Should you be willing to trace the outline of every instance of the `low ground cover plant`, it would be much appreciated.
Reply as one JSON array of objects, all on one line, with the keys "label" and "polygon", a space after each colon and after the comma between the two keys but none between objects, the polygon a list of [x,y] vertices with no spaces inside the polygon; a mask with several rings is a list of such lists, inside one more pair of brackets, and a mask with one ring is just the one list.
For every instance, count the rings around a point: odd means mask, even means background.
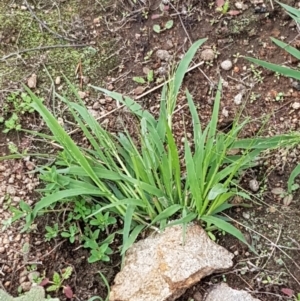
[{"label": "low ground cover plant", "polygon": [[[222,85],[218,83],[211,119],[207,126],[203,128],[199,119],[197,108],[189,92],[185,91],[193,125],[193,134],[192,141],[185,137],[183,158],[179,155],[172,128],[172,119],[184,76],[196,52],[206,39],[201,39],[193,44],[179,64],[174,75],[162,91],[159,117],[156,118],[138,103],[126,96],[97,87],[93,88],[108,95],[126,106],[136,118],[138,125],[138,143],[125,131],[115,136],[102,127],[89,112],[78,95],[75,88],[69,83],[78,100],[72,102],[62,95],[57,95],[61,101],[65,102],[78,125],[89,142],[90,148],[79,147],[72,139],[38,97],[26,89],[33,101],[33,108],[41,115],[53,136],[36,133],[47,141],[56,141],[63,149],[51,165],[39,167],[41,180],[46,184],[40,192],[44,195],[32,208],[18,209],[18,217],[26,216],[26,230],[35,218],[50,211],[60,212],[64,219],[60,225],[47,225],[47,240],[60,235],[72,242],[80,240],[84,247],[90,249],[89,263],[99,260],[108,261],[112,250],[110,246],[116,233],[121,234],[123,238],[120,251],[122,256],[143,230],[150,228],[158,230],[171,225],[180,224],[184,225],[197,219],[208,232],[216,228],[231,234],[246,243],[243,234],[220,213],[233,206],[230,201],[236,194],[245,199],[250,199],[250,195],[239,189],[238,174],[256,164],[256,160],[263,151],[299,141],[299,136],[295,134],[284,135],[273,137],[255,137],[247,139],[240,139],[239,135],[244,126],[251,121],[247,119],[241,122],[237,119],[227,133],[217,130]],[[239,150],[233,156],[231,150]]]}]

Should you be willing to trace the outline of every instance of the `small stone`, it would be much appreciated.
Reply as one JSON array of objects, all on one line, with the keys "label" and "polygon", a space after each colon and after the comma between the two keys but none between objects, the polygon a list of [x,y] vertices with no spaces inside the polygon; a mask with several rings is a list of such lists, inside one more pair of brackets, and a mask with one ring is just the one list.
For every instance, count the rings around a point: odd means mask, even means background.
[{"label": "small stone", "polygon": [[30,89],[32,89],[36,88],[37,82],[37,78],[36,74],[32,74],[31,77],[28,78],[27,84]]},{"label": "small stone", "polygon": [[300,107],[300,103],[299,102],[295,102],[292,104],[292,108],[295,110],[299,109]]},{"label": "small stone", "polygon": [[2,246],[0,246],[0,252],[2,255],[5,251],[5,248]]},{"label": "small stone", "polygon": [[139,95],[143,93],[145,91],[145,87],[141,86],[138,86],[138,87],[134,89],[134,93],[135,95]]},{"label": "small stone", "polygon": [[57,76],[55,80],[55,84],[58,85],[61,83],[61,77],[59,76]]},{"label": "small stone", "polygon": [[31,171],[32,170],[36,167],[35,166],[33,162],[29,161],[25,161],[26,168]]},{"label": "small stone", "polygon": [[157,71],[159,75],[163,76],[167,74],[167,70],[165,66],[162,66],[158,68]]},{"label": "small stone", "polygon": [[205,301],[217,301],[221,300],[232,301],[260,301],[260,300],[253,297],[247,292],[242,290],[235,290],[231,288],[225,283],[221,283],[221,284],[216,285],[209,293],[206,298]]},{"label": "small stone", "polygon": [[108,84],[107,89],[111,91],[115,88],[114,87],[112,84]]},{"label": "small stone", "polygon": [[146,75],[148,75],[150,71],[151,70],[147,67],[143,67],[143,73]]},{"label": "small stone", "polygon": [[7,194],[11,195],[15,195],[16,194],[16,190],[12,185],[8,185],[10,186],[7,186],[6,191]]},{"label": "small stone", "polygon": [[259,189],[259,184],[257,180],[255,179],[253,179],[249,181],[249,187],[253,192],[257,192]]},{"label": "small stone", "polygon": [[172,57],[167,50],[159,49],[158,51],[157,49],[156,55],[160,60],[165,61],[169,61],[171,58]]},{"label": "small stone", "polygon": [[20,8],[20,9],[24,11],[28,9],[27,8],[25,5],[21,5]]},{"label": "small stone", "polygon": [[21,283],[22,290],[25,292],[29,291],[32,285],[33,284],[29,281]]},{"label": "small stone", "polygon": [[249,219],[250,217],[250,213],[248,212],[243,212],[242,214],[245,219]]},{"label": "small stone", "polygon": [[92,107],[92,109],[97,110],[99,110],[101,108],[101,104],[99,102],[95,102]]},{"label": "small stone", "polygon": [[173,44],[171,40],[167,40],[165,44],[164,43],[163,47],[165,50],[169,50],[173,48],[174,45]]},{"label": "small stone", "polygon": [[243,7],[243,3],[241,2],[235,2],[235,4],[234,4],[237,9],[242,10]]},{"label": "small stone", "polygon": [[242,102],[243,93],[241,93],[237,94],[234,98],[234,102],[236,105],[240,105]]},{"label": "small stone", "polygon": [[223,70],[228,71],[232,68],[233,65],[231,61],[230,60],[226,60],[222,62],[220,66]]},{"label": "small stone", "polygon": [[200,55],[201,59],[205,61],[210,61],[214,60],[215,56],[215,54],[213,50],[209,48],[204,50],[203,50]]},{"label": "small stone", "polygon": [[288,194],[290,195],[285,196],[283,200],[283,204],[286,206],[289,206],[291,203],[293,199],[293,195],[292,194]]},{"label": "small stone", "polygon": [[106,100],[104,99],[100,99],[99,102],[101,105],[105,105],[106,104]]},{"label": "small stone", "polygon": [[222,115],[226,117],[226,119],[229,115],[229,113],[227,109],[226,108],[225,106],[222,111]]},{"label": "small stone", "polygon": [[194,293],[193,297],[194,301],[202,301],[203,299],[201,293],[197,291],[197,292]]},{"label": "small stone", "polygon": [[87,98],[85,97],[87,96],[86,92],[80,91],[78,91],[78,94],[81,99]]}]

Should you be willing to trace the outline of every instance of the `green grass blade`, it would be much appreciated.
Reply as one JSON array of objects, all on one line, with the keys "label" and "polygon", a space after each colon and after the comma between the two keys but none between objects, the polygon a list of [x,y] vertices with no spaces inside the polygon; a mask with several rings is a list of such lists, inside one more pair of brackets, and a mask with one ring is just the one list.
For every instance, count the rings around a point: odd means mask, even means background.
[{"label": "green grass blade", "polygon": [[268,69],[272,71],[277,72],[285,76],[290,77],[295,79],[300,80],[300,71],[294,70],[287,67],[281,66],[263,61],[258,59],[256,59],[249,57],[244,57],[249,61]]},{"label": "green grass blade", "polygon": [[95,187],[95,189],[79,188],[74,188],[57,192],[50,195],[42,198],[39,202],[37,202],[33,210],[34,217],[35,216],[36,216],[39,211],[47,207],[48,207],[56,202],[61,200],[67,198],[80,195],[86,195],[103,196],[107,196],[107,194],[101,191]]},{"label": "green grass blade", "polygon": [[174,190],[177,192],[175,196],[174,197],[179,199],[180,201],[182,196],[181,187],[181,178],[180,161],[177,146],[173,136],[170,128],[166,125],[167,142],[168,146],[168,153],[169,169],[171,176],[173,173],[174,179],[174,183],[171,185],[175,185],[176,189]]},{"label": "green grass blade", "polygon": [[215,225],[215,226],[221,230],[225,231],[226,233],[230,234],[238,239],[242,242],[246,244],[255,254],[256,252],[251,245],[249,245],[241,231],[236,228],[229,223],[218,217],[210,216],[202,216],[201,219],[206,222],[206,223]]},{"label": "green grass blade", "polygon": [[170,206],[164,210],[153,219],[151,223],[152,225],[158,223],[156,222],[161,222],[162,220],[166,220],[173,216],[175,213],[182,209],[182,206],[178,204],[175,204]]},{"label": "green grass blade", "polygon": [[135,241],[138,236],[142,231],[145,227],[144,225],[137,225],[131,232],[129,236],[126,240],[125,243],[123,240],[123,245],[121,255],[125,254],[125,253],[132,245]]},{"label": "green grass blade", "polygon": [[188,68],[194,56],[198,49],[207,39],[208,38],[204,38],[197,41],[191,46],[179,64],[174,77],[174,89],[172,95],[176,100],[177,95],[182,84],[183,79]]},{"label": "green grass blade", "polygon": [[273,42],[274,43],[280,47],[284,50],[286,51],[299,60],[300,60],[300,51],[297,49],[284,42],[271,37],[271,39]]},{"label": "green grass blade", "polygon": [[192,196],[193,196],[193,200],[196,207],[197,212],[200,213],[203,204],[202,195],[199,182],[198,180],[197,173],[189,144],[188,143],[186,139],[185,141],[185,157],[186,167],[187,179],[186,177],[187,184]]},{"label": "green grass blade", "polygon": [[48,110],[43,104],[40,99],[33,94],[30,89],[25,87],[27,92],[33,100],[32,107],[40,114],[55,137],[63,147],[85,170],[90,177],[99,187],[99,188],[103,188],[103,184],[99,180],[93,171],[92,168],[87,160],[75,143],[59,124],[56,119]]},{"label": "green grass blade", "polygon": [[129,245],[128,241],[129,237],[130,230],[132,226],[132,220],[133,214],[135,210],[135,206],[131,205],[128,205],[127,208],[124,219],[123,236],[123,244],[121,252],[121,254],[124,254],[127,249],[128,249]]},{"label": "green grass blade", "polygon": [[290,175],[288,181],[288,192],[291,193],[292,191],[292,186],[294,183],[295,178],[300,174],[300,164],[298,164],[293,170]]},{"label": "green grass blade", "polygon": [[192,99],[192,97],[188,90],[186,91],[186,95],[190,111],[192,117],[192,121],[194,134],[194,145],[199,145],[197,144],[201,141],[200,140],[202,133],[201,125],[198,112],[197,111],[196,107]]}]

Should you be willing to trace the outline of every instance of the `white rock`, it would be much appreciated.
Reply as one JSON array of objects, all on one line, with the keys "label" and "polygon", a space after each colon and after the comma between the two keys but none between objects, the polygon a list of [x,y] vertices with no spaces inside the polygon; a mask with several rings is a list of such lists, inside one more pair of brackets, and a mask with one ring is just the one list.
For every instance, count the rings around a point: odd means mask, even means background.
[{"label": "white rock", "polygon": [[78,94],[81,99],[87,98],[85,97],[87,96],[86,92],[80,91],[78,91]]},{"label": "white rock", "polygon": [[235,2],[235,4],[234,4],[237,9],[242,10],[243,7],[243,3],[241,2]]},{"label": "white rock", "polygon": [[242,102],[243,93],[241,93],[237,94],[234,98],[234,102],[236,105],[240,105]]},{"label": "white rock", "polygon": [[226,117],[226,119],[229,115],[229,113],[227,109],[226,108],[225,106],[222,111],[222,115]]},{"label": "white rock", "polygon": [[248,292],[241,290],[235,290],[231,288],[225,283],[221,283],[216,286],[207,296],[204,301],[221,301],[219,300],[226,301],[260,301],[260,300],[251,296]]},{"label": "white rock", "polygon": [[195,224],[191,224],[186,228],[185,241],[183,245],[183,228],[179,225],[167,228],[163,233],[149,236],[149,237],[134,244],[127,252],[125,258],[124,266],[121,272],[117,274],[111,290],[109,301],[161,301],[166,300],[171,301],[175,300],[184,293],[186,289],[198,282],[204,277],[211,274],[216,271],[220,272],[231,267],[233,255],[225,249],[212,241],[201,227]]},{"label": "white rock", "polygon": [[61,77],[59,76],[57,76],[55,80],[55,84],[58,85],[61,83]]},{"label": "white rock", "polygon": [[157,49],[156,55],[160,60],[165,61],[169,61],[171,58],[172,57],[167,50],[159,49],[158,51]]},{"label": "white rock", "polygon": [[292,108],[295,110],[299,109],[300,107],[300,103],[299,102],[295,102],[292,104]]},{"label": "white rock", "polygon": [[228,71],[232,68],[233,65],[231,61],[230,60],[226,60],[224,61],[223,61],[220,65],[223,70]]},{"label": "white rock", "polygon": [[29,76],[27,83],[28,87],[32,89],[36,88],[37,82],[37,78],[36,74],[32,74],[30,78]]},{"label": "white rock", "polygon": [[209,48],[207,49],[206,49],[202,51],[200,56],[202,60],[206,61],[210,61],[214,60],[215,56],[215,54],[213,50]]},{"label": "white rock", "polygon": [[253,192],[257,192],[259,189],[259,184],[257,180],[255,179],[253,179],[249,181],[249,187]]}]

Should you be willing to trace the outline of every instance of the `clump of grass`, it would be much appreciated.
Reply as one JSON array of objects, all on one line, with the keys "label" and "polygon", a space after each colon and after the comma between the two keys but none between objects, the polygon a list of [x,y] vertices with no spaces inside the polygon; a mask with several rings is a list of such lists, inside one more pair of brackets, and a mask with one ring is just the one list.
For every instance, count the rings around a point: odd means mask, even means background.
[{"label": "clump of grass", "polygon": [[[229,201],[237,195],[250,200],[250,195],[240,191],[233,180],[239,172],[252,166],[261,152],[298,139],[295,135],[286,135],[269,138],[265,137],[255,137],[251,139],[239,139],[239,134],[249,120],[240,123],[236,121],[228,133],[218,132],[217,127],[221,93],[221,83],[219,83],[215,99],[211,120],[204,129],[201,125],[196,107],[189,92],[185,91],[193,125],[193,151],[186,136],[184,146],[184,168],[180,162],[180,156],[172,130],[172,118],[175,110],[177,97],[185,74],[194,55],[206,39],[202,39],[194,43],[179,64],[174,76],[168,85],[162,89],[159,118],[155,119],[153,115],[129,97],[124,97],[120,94],[96,87],[92,87],[106,94],[125,105],[139,119],[139,145],[135,144],[132,138],[126,130],[118,135],[113,135],[103,128],[89,112],[77,94],[75,87],[70,85],[78,100],[74,103],[59,95],[60,100],[66,103],[84,135],[89,141],[91,148],[79,147],[58,123],[55,117],[32,92],[27,89],[33,100],[33,106],[43,119],[53,134],[51,137],[35,133],[59,144],[64,148],[51,168],[45,166],[40,169],[43,181],[48,183],[43,190],[44,195],[31,211],[27,207],[26,216],[32,221],[40,214],[55,208],[63,211],[67,206],[70,210],[67,220],[72,227],[63,224],[61,229],[55,229],[71,240],[81,232],[80,238],[83,242],[84,246],[91,249],[90,263],[99,260],[108,260],[112,250],[108,246],[113,240],[114,233],[109,232],[109,225],[116,223],[116,218],[122,220],[123,228],[117,232],[123,235],[122,255],[129,248],[143,230],[150,227],[164,228],[176,224],[186,224],[194,220],[199,220],[203,226],[209,229],[213,226],[229,233],[246,243],[242,233],[228,222],[220,213],[233,206]],[[74,227],[79,219],[84,222],[84,228],[77,231]],[[229,155],[231,149],[241,149],[240,155]]]}]

